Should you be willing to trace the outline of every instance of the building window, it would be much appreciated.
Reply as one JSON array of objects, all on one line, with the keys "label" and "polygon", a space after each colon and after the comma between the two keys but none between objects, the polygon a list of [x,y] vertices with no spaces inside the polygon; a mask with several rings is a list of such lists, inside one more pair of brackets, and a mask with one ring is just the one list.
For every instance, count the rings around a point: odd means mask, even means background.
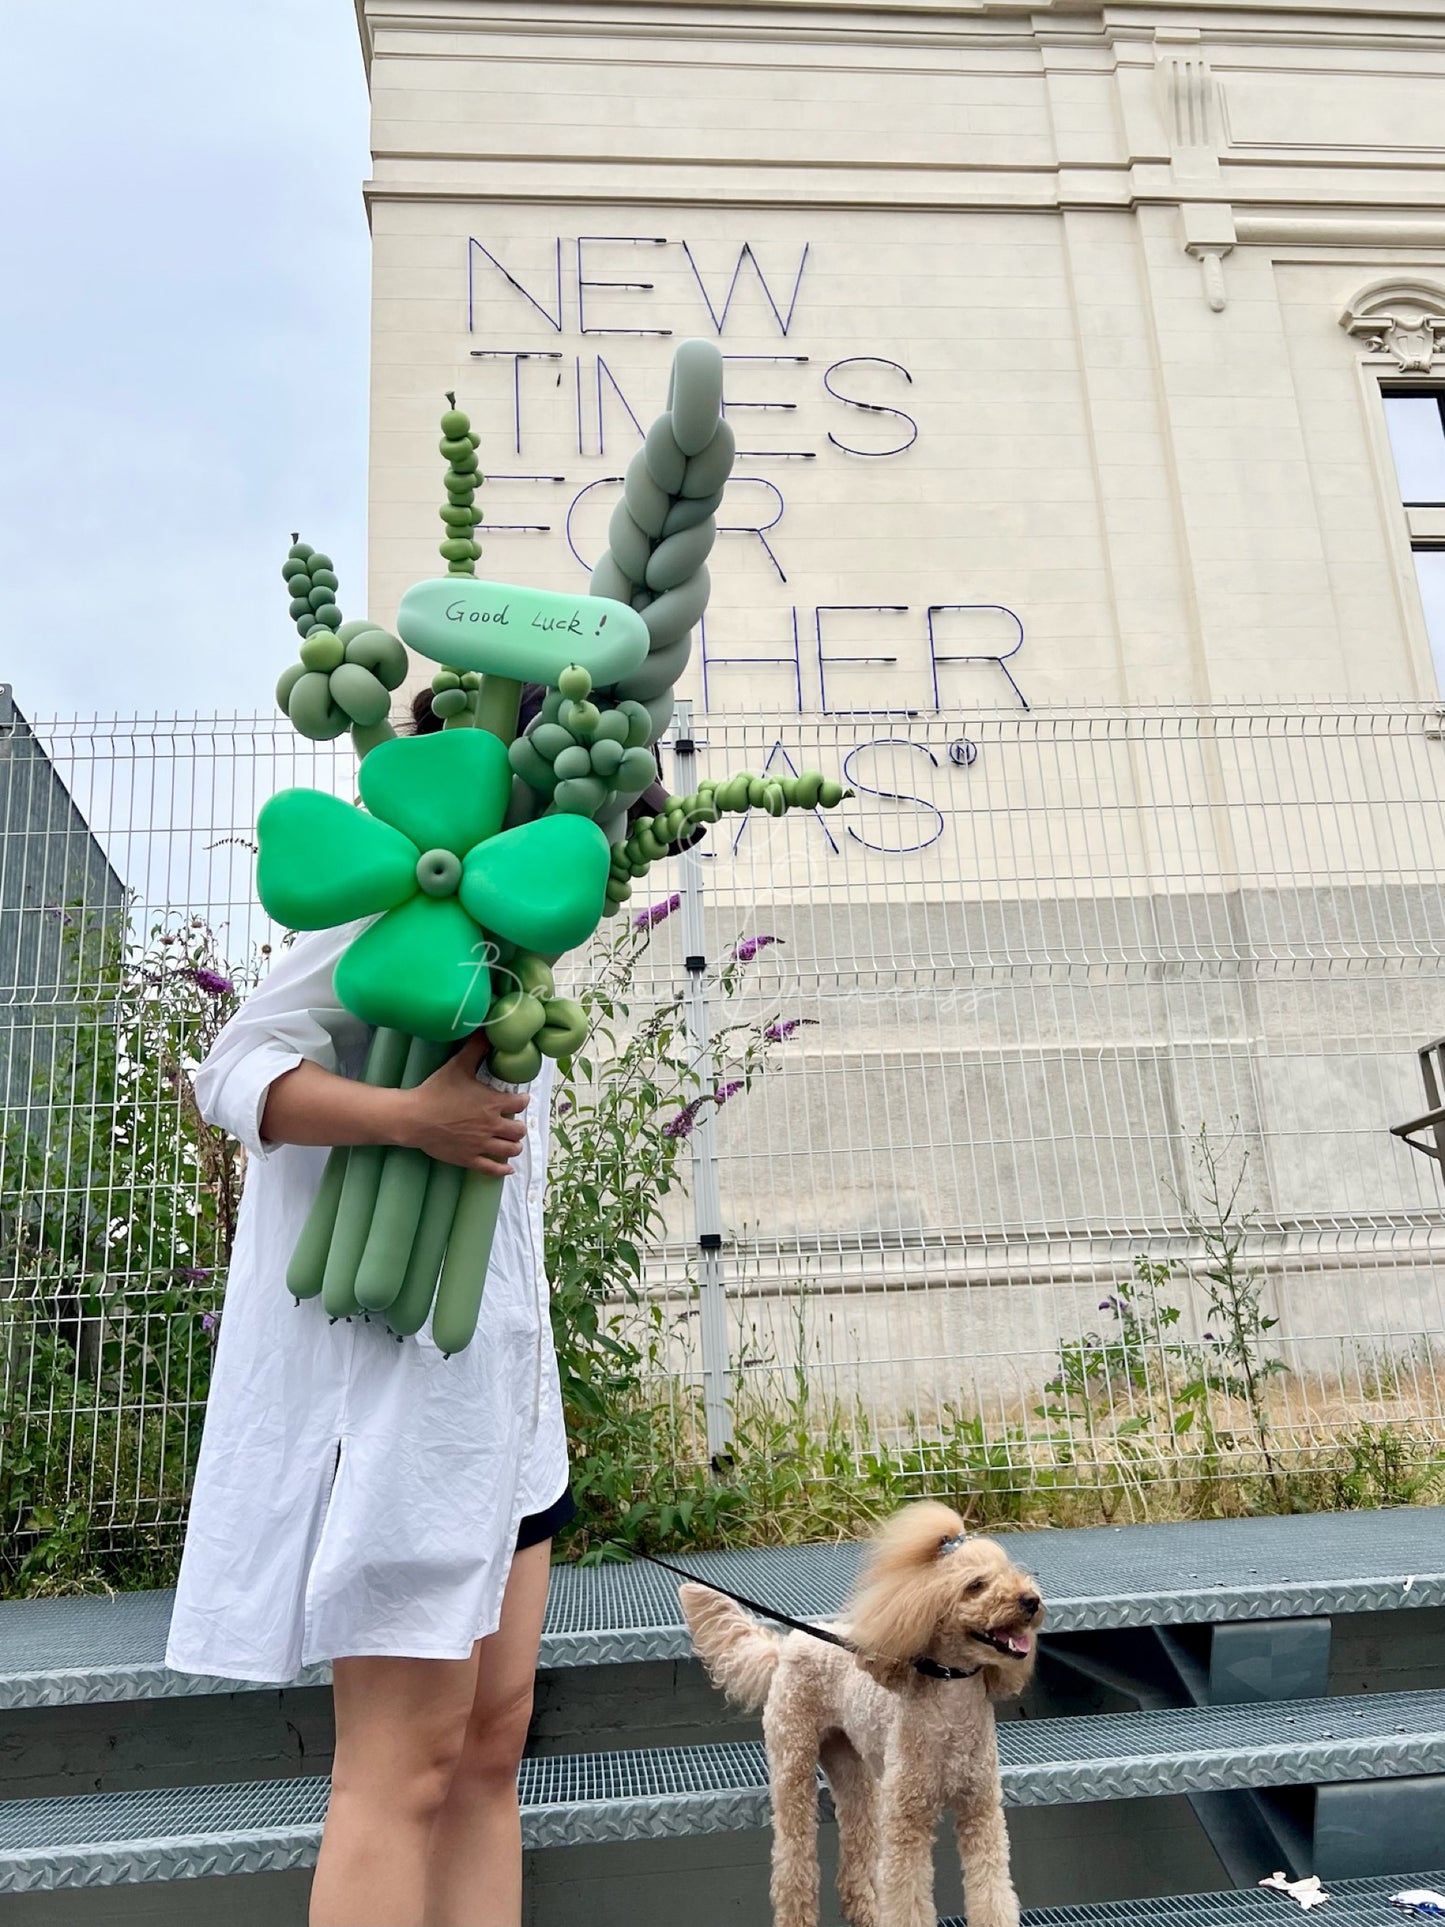
[{"label": "building window", "polygon": [[1402,500],[1405,506],[1426,626],[1440,690],[1445,694],[1445,390],[1389,390],[1384,397],[1385,413]]}]

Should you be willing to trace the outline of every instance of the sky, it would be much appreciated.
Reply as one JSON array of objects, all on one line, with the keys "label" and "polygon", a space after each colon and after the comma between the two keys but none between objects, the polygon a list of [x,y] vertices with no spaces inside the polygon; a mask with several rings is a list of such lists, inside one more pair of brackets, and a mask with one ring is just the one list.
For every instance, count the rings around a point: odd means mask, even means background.
[{"label": "sky", "polygon": [[0,571],[0,675],[27,716],[257,711],[268,706],[278,649],[289,633],[280,568],[294,529],[336,560],[342,607],[364,610],[369,241],[360,187],[369,170],[365,76],[352,0],[5,0],[0,93]]}]

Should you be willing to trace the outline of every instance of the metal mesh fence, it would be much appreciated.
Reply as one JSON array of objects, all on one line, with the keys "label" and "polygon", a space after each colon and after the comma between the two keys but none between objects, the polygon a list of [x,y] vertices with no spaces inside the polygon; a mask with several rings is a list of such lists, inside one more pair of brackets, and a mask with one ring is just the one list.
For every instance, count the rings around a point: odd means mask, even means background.
[{"label": "metal mesh fence", "polygon": [[[1329,1467],[1340,1504],[1402,1496],[1400,1467],[1445,1453],[1445,1312],[1436,1264],[1445,1236],[1436,1170],[1388,1134],[1422,1106],[1415,1050],[1440,1032],[1445,752],[1434,707],[1325,708],[696,720],[698,773],[837,769],[859,792],[842,813],[724,820],[697,869],[708,961],[745,949],[735,995],[709,1004],[715,1027],[743,1019],[778,1026],[765,1076],[717,1110],[714,1141],[724,1226],[725,1358],[703,1360],[695,1285],[695,1226],[684,1200],[648,1260],[643,1319],[675,1464],[707,1458],[698,1394],[705,1363],[726,1379],[727,1427],[741,1439],[814,1440],[837,1477],[885,1459],[921,1486],[1086,1492],[1166,1481],[1286,1480],[1303,1467]],[[179,1127],[191,1064],[276,939],[252,899],[252,824],[267,794],[294,780],[349,789],[352,759],[251,717],[23,724],[6,731],[0,871],[0,1020],[4,1054],[4,1495],[8,1524],[56,1522],[159,1547],[175,1532],[194,1455],[237,1178],[225,1146]],[[680,917],[658,924],[636,990],[671,997],[684,978]]]}]

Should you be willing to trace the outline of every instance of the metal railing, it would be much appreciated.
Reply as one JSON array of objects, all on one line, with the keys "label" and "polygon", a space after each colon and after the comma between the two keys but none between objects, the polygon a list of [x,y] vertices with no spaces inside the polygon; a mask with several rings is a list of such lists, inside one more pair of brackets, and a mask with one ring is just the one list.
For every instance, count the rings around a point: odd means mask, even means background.
[{"label": "metal railing", "polygon": [[[734,1445],[746,1416],[789,1409],[857,1467],[889,1453],[927,1482],[950,1452],[975,1455],[994,1485],[1078,1490],[1149,1477],[1276,1478],[1325,1462],[1345,1469],[1402,1439],[1429,1453],[1445,1438],[1445,1216],[1435,1168],[1390,1135],[1391,1123],[1419,1111],[1417,1047],[1443,1029],[1445,749],[1434,707],[1381,706],[694,719],[697,776],[814,764],[844,773],[859,793],[842,813],[725,821],[685,876],[686,914],[658,924],[639,989],[675,995],[689,950],[716,960],[741,938],[762,936],[730,1012],[788,1025],[763,1078],[693,1141],[726,1235],[708,1264],[715,1312],[700,1338],[696,1225],[685,1201],[647,1264],[656,1392],[674,1402],[678,1456],[696,1460]],[[184,1075],[221,1003],[206,975],[247,982],[272,934],[252,897],[250,840],[258,804],[287,781],[350,786],[352,760],[253,717],[49,722],[9,755],[0,870],[0,996],[6,1055],[4,1388],[7,1453],[50,1470],[4,1488],[83,1509],[92,1529],[165,1539],[183,1510],[233,1200],[205,1159],[166,1164],[166,1120],[188,1101]],[[125,1002],[96,960],[120,924],[156,978]],[[81,1302],[90,1289],[112,1305],[97,1335]],[[69,1377],[54,1360],[68,1342],[91,1353]],[[139,1045],[159,1060],[137,1079]]]}]

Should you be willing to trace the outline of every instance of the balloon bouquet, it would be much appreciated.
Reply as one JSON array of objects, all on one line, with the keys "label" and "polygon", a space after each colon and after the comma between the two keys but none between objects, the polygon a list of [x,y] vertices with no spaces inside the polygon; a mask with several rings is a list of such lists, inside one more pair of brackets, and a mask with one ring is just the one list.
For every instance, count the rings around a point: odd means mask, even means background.
[{"label": "balloon bouquet", "polygon": [[[459,1041],[484,1027],[490,1044],[486,1075],[506,1088],[525,1088],[548,1056],[566,1063],[587,1037],[582,1007],[557,993],[552,966],[627,902],[634,884],[683,837],[731,812],[837,806],[846,791],[816,771],[772,781],[748,773],[711,782],[628,828],[628,812],[658,779],[656,754],[709,592],[708,558],[735,442],[721,409],[723,360],[713,343],[694,339],[676,349],[667,409],[652,425],[630,467],[588,595],[574,596],[477,579],[479,438],[450,394],[442,423],[446,576],[416,584],[401,597],[396,636],[367,620],[342,621],[331,559],[296,540],[283,567],[302,648],[277,685],[278,702],[302,736],[328,741],[349,730],[360,759],[358,806],[316,789],[286,789],[266,803],[259,820],[258,892],[268,913],[291,929],[315,930],[371,918],[339,957],[333,981],[340,1004],[376,1029],[362,1076],[372,1084],[413,1087],[435,1071]],[[434,1160],[418,1149],[360,1146],[334,1149],[287,1273],[297,1301],[319,1295],[332,1319],[376,1313],[403,1339],[432,1319],[433,1340],[447,1355],[465,1348],[475,1331],[504,1180]],[[399,738],[387,717],[408,668],[407,648],[441,665],[431,683],[440,732]],[[518,731],[523,682],[547,687],[539,715]]]}]

